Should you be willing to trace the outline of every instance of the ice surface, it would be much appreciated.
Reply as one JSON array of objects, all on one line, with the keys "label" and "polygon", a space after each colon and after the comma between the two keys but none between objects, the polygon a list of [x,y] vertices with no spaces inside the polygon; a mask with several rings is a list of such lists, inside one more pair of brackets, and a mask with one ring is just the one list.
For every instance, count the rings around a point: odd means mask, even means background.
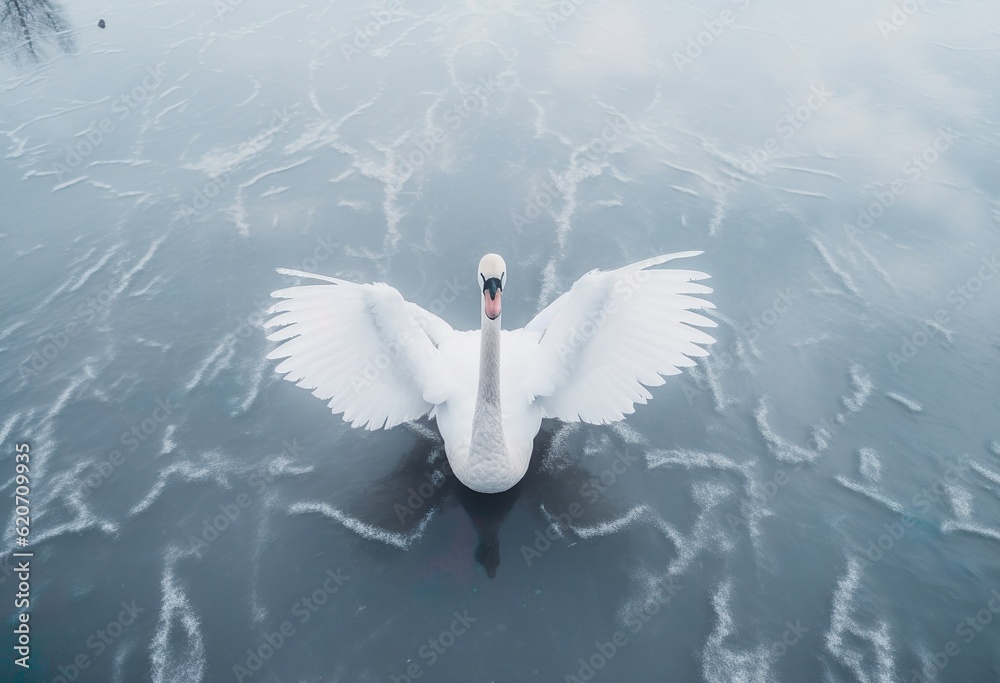
[{"label": "ice surface", "polygon": [[[297,632],[255,671],[251,681],[387,680],[419,663],[425,680],[560,680],[620,628],[629,640],[595,669],[593,680],[881,682],[891,680],[992,680],[1000,635],[986,628],[938,673],[933,662],[963,620],[982,607],[1000,541],[1000,435],[996,427],[1000,302],[988,270],[1000,248],[995,180],[986,160],[1000,158],[997,103],[982,88],[1000,68],[994,28],[1000,11],[989,4],[922,4],[898,26],[888,5],[724,3],[734,15],[717,36],[708,27],[721,10],[687,5],[511,2],[433,5],[418,0],[399,4],[140,3],[103,10],[61,3],[75,47],[33,60],[0,29],[0,156],[6,180],[0,240],[0,441],[8,458],[0,489],[14,502],[13,444],[31,443],[32,613],[60,615],[58,626],[32,631],[34,677],[53,681],[133,596],[151,618],[128,627],[78,680],[231,681],[234,664],[289,618]],[[433,417],[372,434],[352,430],[306,390],[277,380],[253,316],[286,281],[273,269],[284,267],[366,282],[384,281],[460,330],[481,322],[475,262],[486,251],[502,252],[510,269],[503,326],[517,328],[585,273],[688,248],[703,251],[696,268],[709,273],[719,341],[697,365],[651,389],[652,400],[615,425],[545,423],[528,474],[508,497],[473,497],[451,477]],[[290,609],[330,566],[353,575],[333,606],[300,623]],[[175,548],[211,509],[240,512],[222,541],[186,555]],[[479,619],[431,666],[419,651],[464,609]],[[879,562],[862,545],[880,540],[904,514],[915,521]],[[669,577],[685,588],[655,622],[643,611]],[[789,619],[800,616],[811,630],[782,657],[775,648]],[[14,507],[5,507],[0,583],[12,566]],[[629,323],[643,335],[652,308]]]}]

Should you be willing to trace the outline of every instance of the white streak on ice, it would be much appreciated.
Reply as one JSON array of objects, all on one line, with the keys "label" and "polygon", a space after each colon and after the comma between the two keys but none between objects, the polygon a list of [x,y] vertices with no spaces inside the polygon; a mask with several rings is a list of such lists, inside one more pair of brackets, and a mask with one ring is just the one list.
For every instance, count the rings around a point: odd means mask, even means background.
[{"label": "white streak on ice", "polygon": [[[167,553],[165,570],[161,581],[162,605],[156,631],[150,646],[152,669],[152,680],[156,683],[197,683],[204,679],[206,664],[205,647],[200,629],[200,619],[174,575],[174,565],[179,554],[172,547]],[[177,642],[178,638],[183,638],[183,646]]]},{"label": "white streak on ice", "polygon": [[280,186],[276,187],[272,187],[260,195],[261,199],[276,195],[284,192],[290,189],[288,186]]},{"label": "white streak on ice", "polygon": [[869,375],[865,373],[859,365],[852,363],[849,370],[852,385],[854,389],[854,393],[850,396],[841,398],[845,407],[852,412],[858,412],[864,406],[874,387]]},{"label": "white streak on ice", "polygon": [[212,468],[206,467],[200,467],[188,461],[180,461],[172,464],[160,471],[152,488],[143,499],[136,503],[128,513],[129,518],[139,514],[150,507],[159,497],[171,479],[181,479],[185,481],[203,481],[214,480],[224,488],[230,488],[229,484],[222,472],[214,472]]},{"label": "white streak on ice", "polygon": [[922,411],[922,406],[918,403],[895,392],[887,392],[886,396],[892,400],[902,405],[913,413],[918,413]]},{"label": "white streak on ice", "polygon": [[[701,659],[704,678],[709,683],[771,683],[778,680],[774,668],[774,656],[767,646],[762,644],[750,649],[737,649],[739,644],[743,639],[738,636],[730,606],[733,590],[733,581],[731,577],[724,580],[712,597],[712,603],[716,618],[716,624],[703,649]],[[734,641],[728,646],[727,641]]]},{"label": "white streak on ice", "polygon": [[637,505],[618,518],[588,527],[574,526],[570,528],[581,538],[589,538],[609,535],[626,528],[639,521],[648,522],[657,528],[679,548],[684,544],[683,535],[667,522],[654,510],[646,505]]},{"label": "white streak on ice", "polygon": [[838,266],[836,264],[823,244],[814,236],[810,239],[824,262],[830,270],[840,281],[844,288],[863,301],[862,295],[850,276]]},{"label": "white streak on ice", "polygon": [[766,399],[762,397],[754,414],[755,421],[759,432],[764,439],[775,458],[781,461],[795,463],[812,461],[820,454],[812,450],[803,448],[786,440],[775,433],[770,427],[767,421],[768,411]]},{"label": "white streak on ice", "polygon": [[108,251],[89,269],[83,273],[80,277],[69,289],[70,292],[78,291],[88,280],[91,276],[102,268],[112,256],[120,250],[124,243],[117,243]]},{"label": "white streak on ice", "polygon": [[[548,472],[558,472],[571,464],[572,458],[568,444],[569,438],[579,430],[580,423],[564,423],[554,433],[548,449],[542,459],[541,470]],[[624,425],[624,423],[615,423],[614,427],[618,425]]]},{"label": "white streak on ice", "polygon": [[121,277],[117,287],[114,290],[115,294],[119,294],[127,288],[133,277],[143,269],[167,237],[165,234],[152,242],[148,250],[136,263],[132,268],[124,273]]},{"label": "white streak on ice", "polygon": [[250,390],[247,396],[233,414],[234,417],[245,413],[252,405],[258,396],[265,380],[265,374],[266,370],[269,365],[269,361],[263,360],[252,369],[250,381]]},{"label": "white streak on ice", "polygon": [[[228,366],[235,352],[235,348],[237,340],[236,336],[232,334],[227,334],[220,342],[212,352],[208,355],[197,369],[191,379],[185,386],[185,390],[189,392],[199,385],[209,368],[218,360],[214,372],[209,376],[208,381],[211,381],[223,369]],[[222,356],[221,360],[218,359]]]},{"label": "white streak on ice", "polygon": [[995,494],[1000,495],[1000,473],[999,473],[973,461],[968,462],[972,468],[983,477],[996,486],[992,489]]},{"label": "white streak on ice", "polygon": [[[858,593],[861,586],[862,559],[850,556],[846,574],[839,579],[833,598],[830,628],[825,635],[825,647],[839,662],[853,673],[854,679],[860,683],[896,683],[892,643],[887,622],[878,618],[874,626],[866,627],[857,621],[855,603],[859,601]],[[871,602],[863,601],[870,611]]]},{"label": "white streak on ice", "polygon": [[365,523],[325,503],[313,502],[302,502],[294,504],[287,509],[290,514],[301,514],[318,513],[336,521],[349,530],[365,538],[404,550],[408,550],[414,541],[422,537],[428,523],[436,516],[437,508],[432,508],[421,520],[417,527],[408,534],[393,532]]},{"label": "white streak on ice", "polygon": [[124,666],[136,643],[136,639],[132,638],[127,640],[120,645],[115,653],[112,674],[112,679],[113,683],[125,683],[124,674]]},{"label": "white streak on ice", "polygon": [[906,514],[907,510],[904,506],[888,498],[871,487],[853,481],[841,475],[837,475],[835,479],[838,483],[848,489],[866,497],[875,502],[898,514]]},{"label": "white streak on ice", "polygon": [[21,413],[15,413],[9,418],[7,420],[0,429],[0,446],[2,446],[10,435],[14,425],[21,416]]},{"label": "white streak on ice", "polygon": [[1000,541],[1000,530],[993,529],[974,524],[962,522],[944,521],[941,525],[941,531],[944,533],[965,533],[978,536],[995,541]]},{"label": "white streak on ice", "polygon": [[177,425],[173,424],[170,424],[165,427],[162,445],[160,451],[160,455],[168,454],[172,452],[176,449],[177,445],[173,438],[176,431]]},{"label": "white streak on ice", "polygon": [[55,185],[51,190],[52,193],[57,192],[77,184],[87,179],[88,176],[81,176],[74,179]]},{"label": "white streak on ice", "polygon": [[443,443],[437,432],[415,421],[410,422],[404,423],[404,427],[422,439],[438,444]]}]

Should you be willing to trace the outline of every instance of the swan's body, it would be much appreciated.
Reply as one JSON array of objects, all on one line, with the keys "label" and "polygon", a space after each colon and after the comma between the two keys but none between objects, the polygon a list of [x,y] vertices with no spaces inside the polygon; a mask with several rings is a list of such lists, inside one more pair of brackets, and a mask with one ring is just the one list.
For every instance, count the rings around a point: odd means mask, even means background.
[{"label": "swan's body", "polygon": [[272,307],[267,327],[283,326],[267,338],[283,342],[267,356],[286,359],[275,370],[323,399],[355,427],[388,428],[427,414],[436,420],[451,468],[461,482],[476,491],[493,494],[513,487],[527,471],[534,439],[544,417],[601,424],[620,420],[652,396],[645,387],[663,384],[662,375],[676,374],[708,352],[697,344],[712,344],[714,339],[692,326],[714,327],[716,323],[692,311],[713,307],[711,303],[689,295],[711,293],[711,289],[694,281],[709,277],[701,272],[651,268],[672,259],[701,253],[687,252],[656,257],[612,271],[588,273],[520,330],[500,330],[501,294],[506,284],[506,266],[499,256],[489,253],[480,263],[479,278],[483,291],[482,330],[456,331],[437,316],[403,299],[398,291],[383,283],[361,284],[295,271],[279,271],[332,284],[291,287],[272,294],[284,300]]}]

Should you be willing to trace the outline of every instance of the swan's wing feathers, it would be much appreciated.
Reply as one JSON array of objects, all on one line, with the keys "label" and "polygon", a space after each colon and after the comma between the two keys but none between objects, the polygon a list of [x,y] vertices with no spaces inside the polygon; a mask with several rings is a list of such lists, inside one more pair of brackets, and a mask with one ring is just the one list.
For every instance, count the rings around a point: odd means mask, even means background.
[{"label": "swan's wing feathers", "polygon": [[283,300],[270,307],[269,313],[274,314],[264,325],[268,328],[278,328],[267,339],[281,343],[267,355],[267,359],[284,359],[275,370],[327,402],[333,413],[341,413],[354,427],[365,426],[369,429],[387,428],[420,417],[446,398],[450,390],[450,373],[427,329],[444,336],[451,328],[439,318],[404,300],[398,291],[383,283],[361,284],[295,271],[281,271],[287,274],[322,280],[331,284],[295,286],[274,292],[272,296]]},{"label": "swan's wing feathers", "polygon": [[409,302],[405,302],[407,310],[435,347],[440,346],[441,342],[449,335],[454,333],[454,329],[446,322],[438,316],[415,304]]},{"label": "swan's wing feathers", "polygon": [[527,323],[523,329],[528,332],[542,334],[551,323],[553,318],[566,302],[570,292],[565,292],[536,314],[534,318]]},{"label": "swan's wing feathers", "polygon": [[547,417],[600,424],[620,420],[652,396],[645,387],[663,384],[662,376],[678,374],[682,368],[695,365],[694,358],[709,354],[703,346],[715,340],[697,327],[716,327],[714,322],[696,311],[715,307],[697,296],[713,291],[697,281],[709,276],[696,271],[651,268],[672,259],[695,255],[701,252],[685,252],[656,257],[614,271],[589,273],[578,280],[569,291],[544,310],[529,325],[534,332],[543,332],[528,376],[533,377],[532,391]]}]

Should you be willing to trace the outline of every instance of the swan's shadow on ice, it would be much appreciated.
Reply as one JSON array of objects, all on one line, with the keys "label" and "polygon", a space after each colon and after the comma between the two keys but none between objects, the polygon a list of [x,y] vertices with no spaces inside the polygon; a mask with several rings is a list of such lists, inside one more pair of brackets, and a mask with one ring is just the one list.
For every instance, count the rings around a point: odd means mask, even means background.
[{"label": "swan's shadow on ice", "polygon": [[418,542],[428,524],[446,508],[460,505],[469,517],[478,535],[477,545],[471,552],[490,578],[494,578],[501,562],[499,531],[517,501],[523,497],[529,502],[528,510],[537,520],[536,530],[566,539],[575,537],[573,529],[558,519],[575,504],[584,511],[574,523],[588,524],[612,519],[621,514],[622,507],[601,492],[594,473],[572,462],[552,467],[553,433],[544,429],[536,436],[530,466],[523,479],[514,488],[499,494],[480,494],[462,485],[451,472],[440,441],[431,424],[428,429],[416,428],[419,439],[391,473],[369,485],[363,494],[347,505],[345,512],[370,527],[386,532],[397,541],[394,545],[407,547]]}]

